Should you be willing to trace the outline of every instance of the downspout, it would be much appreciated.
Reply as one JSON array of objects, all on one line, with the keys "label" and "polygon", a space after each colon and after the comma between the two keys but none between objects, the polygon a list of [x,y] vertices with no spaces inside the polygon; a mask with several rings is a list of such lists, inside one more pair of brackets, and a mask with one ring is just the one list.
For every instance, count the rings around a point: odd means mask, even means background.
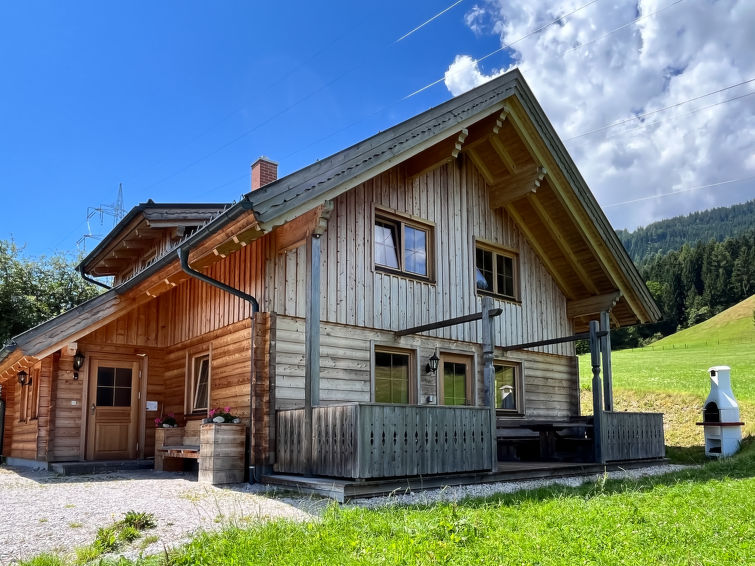
[{"label": "downspout", "polygon": [[250,377],[249,422],[250,472],[249,482],[251,483],[258,478],[253,478],[251,466],[254,436],[253,438],[254,392],[254,388],[256,376],[255,359],[255,315],[259,310],[259,304],[256,298],[242,291],[206,275],[190,267],[188,260],[191,247],[187,246],[181,247],[177,250],[182,270],[190,276],[220,289],[246,301],[251,305],[250,324]]},{"label": "downspout", "polygon": [[83,266],[80,266],[79,271],[80,275],[85,281],[96,285],[108,290],[112,289],[112,287],[106,284],[92,278],[85,274]]}]

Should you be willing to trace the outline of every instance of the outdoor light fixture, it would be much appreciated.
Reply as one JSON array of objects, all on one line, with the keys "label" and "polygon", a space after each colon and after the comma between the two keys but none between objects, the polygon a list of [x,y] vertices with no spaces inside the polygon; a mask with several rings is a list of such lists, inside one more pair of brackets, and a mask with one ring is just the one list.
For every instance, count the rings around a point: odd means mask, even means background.
[{"label": "outdoor light fixture", "polygon": [[73,361],[73,368],[74,370],[73,379],[76,380],[78,379],[78,371],[82,366],[84,362],[85,356],[81,352],[77,350],[74,356]]},{"label": "outdoor light fixture", "polygon": [[22,371],[18,372],[17,376],[19,384],[22,386],[26,385],[28,376],[27,371],[26,373],[23,369]]},{"label": "outdoor light fixture", "polygon": [[430,373],[437,374],[438,365],[440,360],[438,356],[436,350],[430,358],[426,366],[426,373]]}]

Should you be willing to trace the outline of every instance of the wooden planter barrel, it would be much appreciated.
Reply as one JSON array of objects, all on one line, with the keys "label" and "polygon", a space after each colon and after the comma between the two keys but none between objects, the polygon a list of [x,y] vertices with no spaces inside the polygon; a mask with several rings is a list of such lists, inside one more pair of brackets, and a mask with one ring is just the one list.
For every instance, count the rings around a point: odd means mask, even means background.
[{"label": "wooden planter barrel", "polygon": [[244,479],[245,445],[246,425],[242,423],[208,423],[201,425],[200,437],[199,482],[217,484],[241,483]]}]

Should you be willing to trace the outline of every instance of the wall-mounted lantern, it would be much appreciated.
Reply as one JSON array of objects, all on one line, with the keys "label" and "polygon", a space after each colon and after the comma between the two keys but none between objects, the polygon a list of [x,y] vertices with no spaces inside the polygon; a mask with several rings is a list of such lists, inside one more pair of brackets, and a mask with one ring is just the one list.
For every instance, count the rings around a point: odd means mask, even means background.
[{"label": "wall-mounted lantern", "polygon": [[28,383],[32,383],[26,371],[22,370],[18,372],[17,376],[18,382],[22,387]]},{"label": "wall-mounted lantern", "polygon": [[440,359],[438,356],[436,350],[429,359],[425,369],[426,369],[426,373],[431,374],[429,373],[437,374],[437,371]]},{"label": "wall-mounted lantern", "polygon": [[77,350],[74,356],[73,361],[73,367],[74,371],[73,378],[74,380],[78,380],[78,372],[83,365],[85,358],[84,354]]}]

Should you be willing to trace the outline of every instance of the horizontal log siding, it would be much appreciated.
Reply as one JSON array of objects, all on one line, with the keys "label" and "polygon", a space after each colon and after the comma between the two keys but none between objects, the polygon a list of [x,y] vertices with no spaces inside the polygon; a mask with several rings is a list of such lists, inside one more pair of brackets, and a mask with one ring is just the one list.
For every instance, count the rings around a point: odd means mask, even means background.
[{"label": "horizontal log siding", "polygon": [[[437,346],[443,351],[473,356],[476,361],[475,380],[475,400],[479,405],[483,399],[482,353],[480,345],[417,335],[401,337],[395,341],[393,332],[328,323],[321,323],[320,397],[323,405],[347,402],[372,402],[372,379],[371,356],[373,344],[386,345],[413,351],[415,359],[415,377],[419,375],[418,400],[421,405],[429,395],[437,396],[437,380],[435,376],[424,371],[425,365]],[[579,414],[579,388],[576,358],[527,351],[515,352],[497,358],[524,364],[525,414],[532,417],[562,417]],[[276,409],[300,408],[304,401],[304,339],[305,319],[277,316],[274,330],[275,342]]]},{"label": "horizontal log siding", "polygon": [[8,380],[3,386],[6,403],[5,428],[3,451],[4,456],[36,460],[37,450],[37,421],[19,422],[20,391],[21,387],[16,380]]},{"label": "horizontal log siding", "polygon": [[[503,210],[492,211],[488,204],[488,187],[473,165],[463,159],[461,168],[451,163],[407,181],[400,166],[362,184],[337,198],[322,243],[322,300],[321,319],[328,322],[372,328],[396,330],[480,311],[480,298],[475,293],[474,264],[474,242],[477,237],[519,251],[521,303],[495,300],[504,313],[497,320],[497,345],[512,344],[570,335],[571,324],[566,315],[566,299],[511,217]],[[435,224],[435,284],[376,271],[372,268],[373,203]],[[301,247],[270,257],[267,271],[268,309],[283,315],[301,317],[305,316],[305,249]],[[433,337],[479,343],[481,336],[481,323],[456,326],[429,332]],[[573,343],[536,348],[541,352],[563,355],[574,355]]]},{"label": "horizontal log siding", "polygon": [[50,429],[51,399],[54,365],[53,356],[49,356],[39,361],[40,375],[39,396],[37,416],[38,414],[37,427],[38,425],[37,445],[37,459],[44,461],[48,460],[48,455],[50,440]]},{"label": "horizontal log siding", "polygon": [[246,319],[168,349],[165,354],[163,377],[164,381],[165,413],[175,413],[179,419],[184,419],[184,410],[187,364],[187,353],[189,357],[211,351],[210,373],[211,377],[211,393],[210,408],[230,406],[233,413],[247,420],[249,416],[249,401],[251,364],[250,359],[250,321]]},{"label": "horizontal log siding", "polygon": [[84,410],[83,403],[83,394],[87,381],[85,377],[88,366],[88,360],[79,372],[80,379],[73,380],[73,357],[65,352],[60,352],[53,376],[55,383],[55,397],[53,409],[52,436],[49,449],[49,461],[77,460],[84,456],[81,452],[82,419]]}]

